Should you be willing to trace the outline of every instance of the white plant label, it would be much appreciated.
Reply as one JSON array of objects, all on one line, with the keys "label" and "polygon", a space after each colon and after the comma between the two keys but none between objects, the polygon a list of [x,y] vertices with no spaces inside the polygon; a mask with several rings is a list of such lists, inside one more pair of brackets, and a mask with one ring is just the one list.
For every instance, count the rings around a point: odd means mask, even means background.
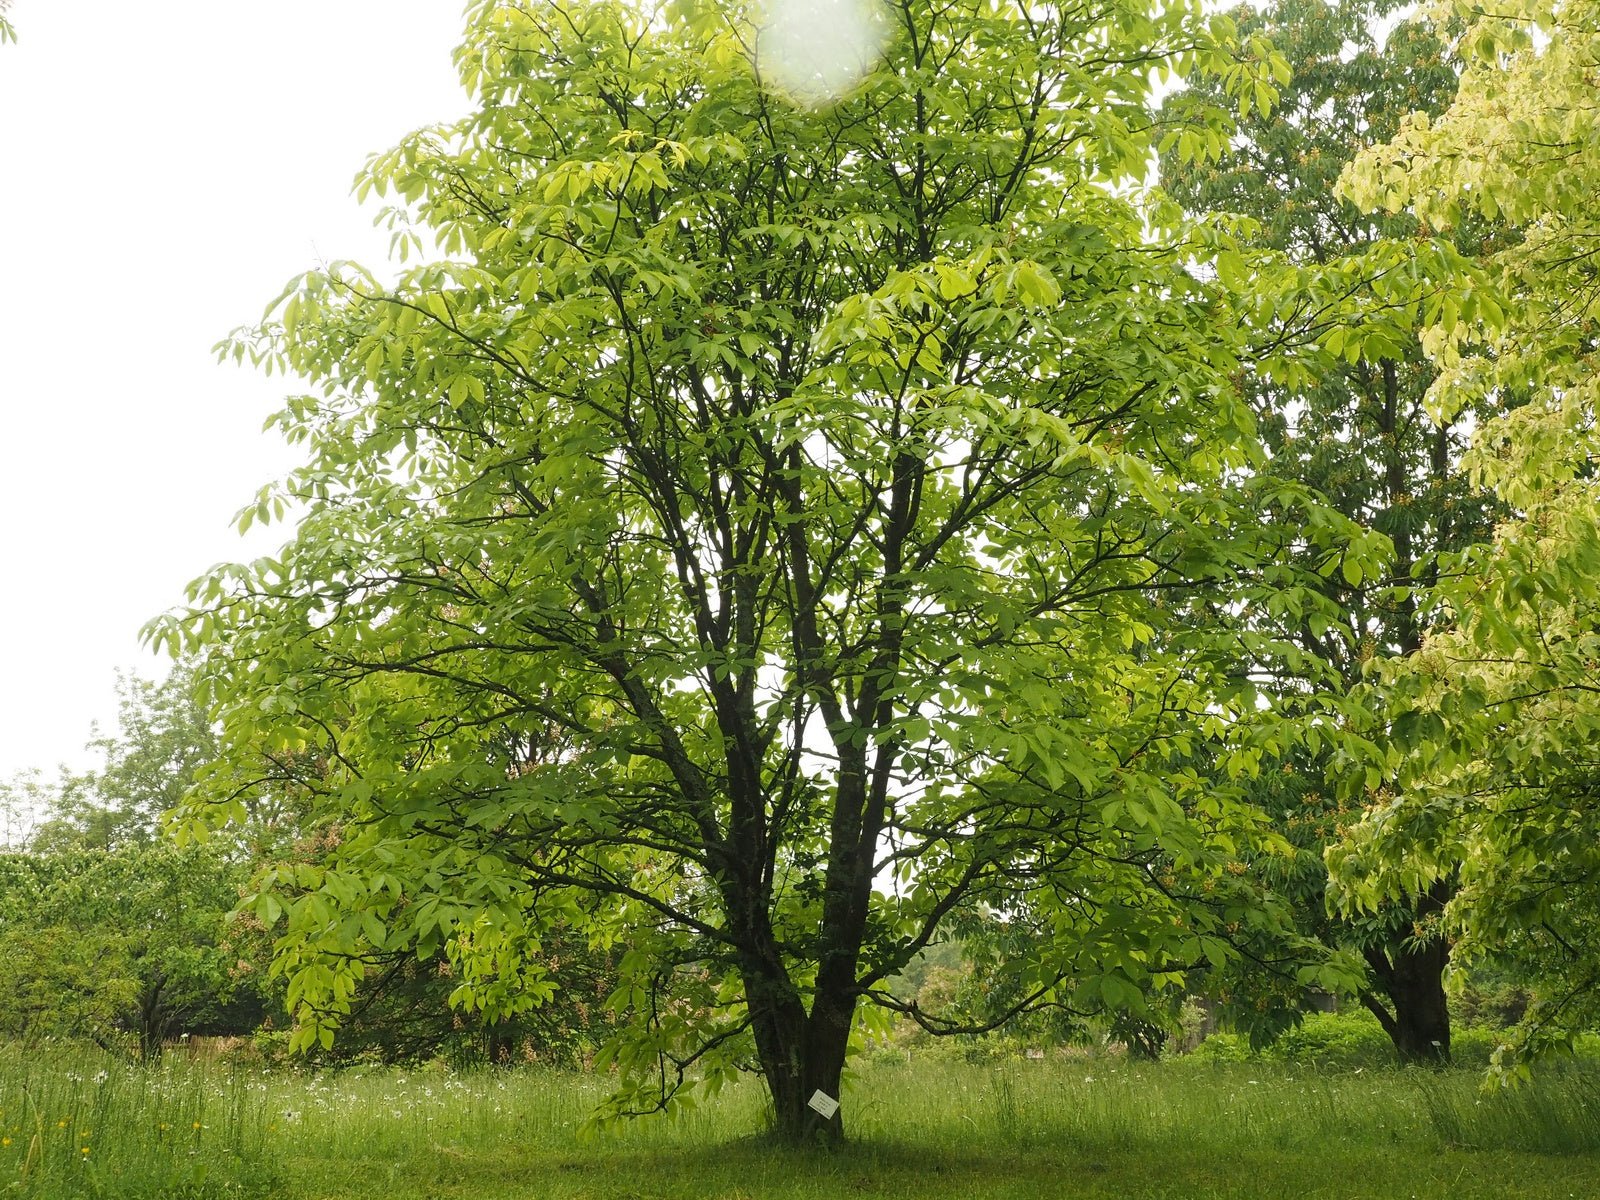
[{"label": "white plant label", "polygon": [[840,1107],[839,1102],[819,1089],[814,1092],[808,1102],[808,1106],[817,1112],[825,1119],[832,1119]]}]

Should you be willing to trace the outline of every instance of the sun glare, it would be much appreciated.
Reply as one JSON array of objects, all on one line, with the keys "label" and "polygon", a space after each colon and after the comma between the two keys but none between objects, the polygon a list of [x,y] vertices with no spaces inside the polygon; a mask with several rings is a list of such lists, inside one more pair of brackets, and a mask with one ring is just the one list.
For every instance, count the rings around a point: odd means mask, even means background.
[{"label": "sun glare", "polygon": [[837,101],[853,89],[875,65],[882,52],[888,31],[886,18],[873,0],[770,0],[757,36],[756,65],[765,83],[797,103],[814,107]]}]

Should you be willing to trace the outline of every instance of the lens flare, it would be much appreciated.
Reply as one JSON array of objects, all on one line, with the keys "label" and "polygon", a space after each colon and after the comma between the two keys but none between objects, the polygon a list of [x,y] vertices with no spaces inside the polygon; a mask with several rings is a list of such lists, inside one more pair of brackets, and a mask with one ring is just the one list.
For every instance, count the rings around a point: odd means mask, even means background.
[{"label": "lens flare", "polygon": [[874,0],[769,0],[757,36],[755,61],[763,82],[787,98],[808,107],[821,106],[844,97],[871,71],[883,52],[888,33],[888,21]]}]

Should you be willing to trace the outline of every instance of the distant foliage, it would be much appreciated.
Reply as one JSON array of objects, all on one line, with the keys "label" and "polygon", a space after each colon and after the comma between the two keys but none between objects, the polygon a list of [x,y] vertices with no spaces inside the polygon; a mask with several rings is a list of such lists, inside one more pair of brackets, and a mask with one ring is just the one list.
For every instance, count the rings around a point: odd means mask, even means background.
[{"label": "distant foliage", "polygon": [[122,1044],[148,1058],[159,1056],[167,1039],[183,1032],[241,1032],[254,1028],[264,1013],[264,1002],[226,917],[238,900],[241,869],[207,849],[135,844],[109,851],[80,849],[0,856],[0,984],[0,1032],[30,1043],[48,1037],[90,1040],[108,1048]]},{"label": "distant foliage", "polygon": [[[1345,1013],[1313,1013],[1266,1045],[1253,1047],[1246,1036],[1228,1032],[1212,1033],[1188,1056],[1199,1062],[1242,1062],[1259,1060],[1341,1069],[1391,1067],[1398,1063],[1396,1049],[1387,1032],[1372,1015],[1362,1010]],[[1452,1031],[1452,1062],[1458,1066],[1484,1068],[1506,1036],[1502,1029],[1478,1026],[1460,1026]]]}]

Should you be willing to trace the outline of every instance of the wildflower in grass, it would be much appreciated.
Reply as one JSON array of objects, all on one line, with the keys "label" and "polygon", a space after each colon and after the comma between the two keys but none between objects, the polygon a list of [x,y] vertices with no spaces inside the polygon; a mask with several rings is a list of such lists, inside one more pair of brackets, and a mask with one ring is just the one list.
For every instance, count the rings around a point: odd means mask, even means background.
[{"label": "wildflower in grass", "polygon": [[12,1140],[8,1135],[4,1137],[0,1137],[0,1147],[7,1147],[11,1144]]}]

